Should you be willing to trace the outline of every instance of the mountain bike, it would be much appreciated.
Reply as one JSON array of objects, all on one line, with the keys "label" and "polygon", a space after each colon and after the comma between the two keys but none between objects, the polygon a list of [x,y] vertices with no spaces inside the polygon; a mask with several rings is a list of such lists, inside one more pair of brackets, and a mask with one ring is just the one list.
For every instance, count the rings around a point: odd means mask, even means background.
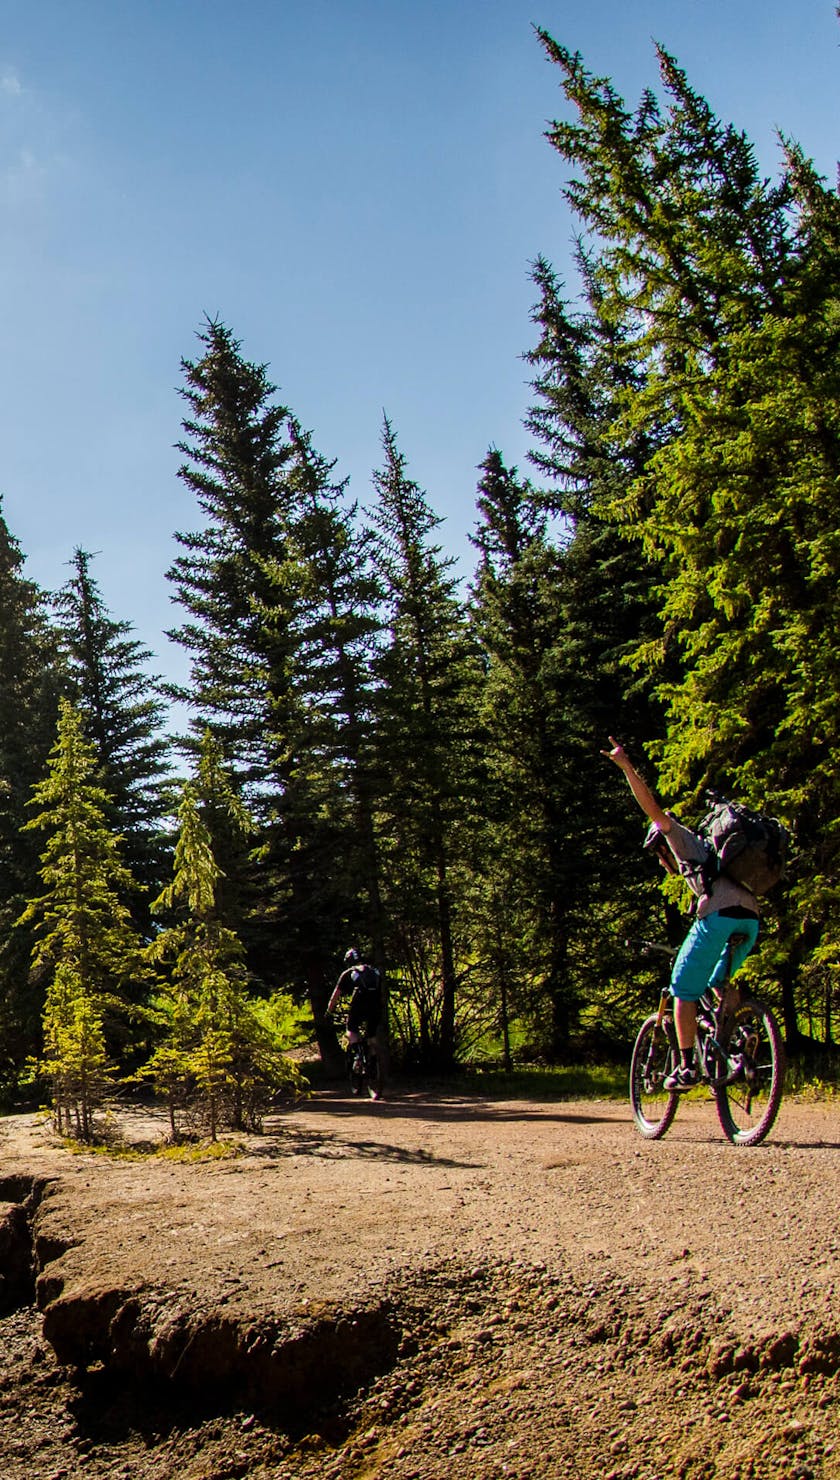
[{"label": "mountain bike", "polygon": [[[755,1146],[765,1139],[775,1122],[782,1098],[785,1067],[781,1035],[771,1009],[731,984],[732,951],[744,938],[733,934],[728,943],[726,977],[718,987],[708,989],[698,1003],[695,1061],[698,1071],[698,1083],[706,1085],[714,1096],[721,1128],[730,1142],[739,1146]],[[664,1081],[680,1062],[670,992],[666,986],[662,991],[658,1010],[644,1021],[635,1040],[630,1069],[630,1100],[637,1129],[648,1139],[662,1139],[674,1121],[682,1091],[665,1089]],[[643,954],[662,953],[672,959],[676,953],[654,942],[640,941]]]},{"label": "mountain bike", "polygon": [[[346,1045],[347,1062],[351,1094],[356,1098],[365,1095],[374,1100],[380,1099],[383,1091],[383,1077],[380,1059],[375,1045],[364,1031],[360,1031],[356,1041]],[[336,1019],[336,1025],[347,1031],[347,1020]]]}]

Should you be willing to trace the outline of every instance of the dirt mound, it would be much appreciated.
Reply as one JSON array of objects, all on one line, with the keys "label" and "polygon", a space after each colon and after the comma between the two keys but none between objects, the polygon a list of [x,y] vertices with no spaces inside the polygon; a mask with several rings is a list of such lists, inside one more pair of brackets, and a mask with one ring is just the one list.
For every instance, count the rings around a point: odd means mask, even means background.
[{"label": "dirt mound", "polygon": [[[193,1163],[68,1154],[32,1116],[0,1122],[5,1177],[0,1184],[0,1309],[21,1304],[0,1322],[8,1360],[0,1387],[0,1459],[10,1480],[99,1474],[140,1480],[314,1477],[420,1480],[449,1476],[725,1477],[732,1480],[840,1475],[834,1440],[840,1396],[840,1312],[837,1307],[837,1184],[840,1114],[830,1108],[785,1104],[773,1141],[753,1151],[735,1150],[721,1140],[712,1105],[684,1105],[666,1142],[640,1141],[623,1106],[488,1102],[417,1094],[372,1106],[328,1094],[278,1121],[226,1159]],[[147,1118],[125,1125],[134,1141],[155,1139]]]}]

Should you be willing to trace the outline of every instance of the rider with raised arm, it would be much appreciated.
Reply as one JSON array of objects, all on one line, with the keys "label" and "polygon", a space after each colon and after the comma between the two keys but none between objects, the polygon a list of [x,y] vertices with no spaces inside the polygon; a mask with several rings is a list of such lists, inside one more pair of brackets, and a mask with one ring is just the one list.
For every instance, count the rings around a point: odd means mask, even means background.
[{"label": "rider with raised arm", "polygon": [[610,736],[610,749],[602,751],[624,774],[634,798],[652,824],[645,841],[668,871],[681,873],[696,897],[696,916],[673,965],[670,990],[674,1000],[674,1020],[681,1062],[663,1083],[667,1090],[688,1089],[698,1082],[694,1051],[698,1001],[705,991],[725,979],[730,938],[736,934],[743,939],[732,946],[731,972],[736,972],[754,946],[760,929],[757,899],[748,889],[721,873],[707,884],[702,866],[708,856],[708,846],[701,837],[667,813],[632,764],[622,745]]}]

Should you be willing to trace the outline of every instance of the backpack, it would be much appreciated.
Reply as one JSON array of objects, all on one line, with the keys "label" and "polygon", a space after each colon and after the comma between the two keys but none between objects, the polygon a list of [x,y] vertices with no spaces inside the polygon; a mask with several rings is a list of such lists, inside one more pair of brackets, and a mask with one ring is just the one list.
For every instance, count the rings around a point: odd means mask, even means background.
[{"label": "backpack", "polygon": [[710,855],[704,869],[706,889],[721,873],[758,896],[767,893],[783,876],[789,837],[787,830],[779,821],[710,792],[706,795],[712,807],[696,830],[709,845]]},{"label": "backpack", "polygon": [[367,996],[379,995],[380,985],[380,979],[379,972],[372,966],[362,963],[352,969],[351,978],[353,995],[361,994]]}]

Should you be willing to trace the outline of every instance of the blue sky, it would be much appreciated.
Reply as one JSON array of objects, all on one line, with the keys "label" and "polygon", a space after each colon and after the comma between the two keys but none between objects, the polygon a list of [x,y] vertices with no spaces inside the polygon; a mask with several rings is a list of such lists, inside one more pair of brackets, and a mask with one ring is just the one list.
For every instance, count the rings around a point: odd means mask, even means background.
[{"label": "blue sky", "polygon": [[522,354],[532,344],[530,262],[541,252],[566,276],[574,223],[562,197],[563,165],[542,137],[548,121],[566,111],[557,77],[532,32],[537,23],[612,80],[630,103],[657,81],[653,40],[665,43],[721,116],[747,129],[768,175],[777,170],[776,128],[796,137],[826,176],[836,178],[839,28],[831,0],[0,0],[0,296],[4,353],[0,362],[0,488],[5,518],[27,557],[27,573],[49,589],[62,583],[75,545],[99,553],[93,569],[114,616],[131,622],[165,674],[182,675],[182,660],[162,635],[178,619],[164,574],[174,552],[173,531],[196,526],[196,506],[177,478],[182,356],[192,357],[202,317],[219,315],[241,339],[246,357],[269,364],[272,381],[363,504],[378,460],[383,409],[394,425],[410,469],[446,522],[441,537],[469,572],[477,466],[492,443],[522,469],[530,444],[521,424],[530,399]]}]

